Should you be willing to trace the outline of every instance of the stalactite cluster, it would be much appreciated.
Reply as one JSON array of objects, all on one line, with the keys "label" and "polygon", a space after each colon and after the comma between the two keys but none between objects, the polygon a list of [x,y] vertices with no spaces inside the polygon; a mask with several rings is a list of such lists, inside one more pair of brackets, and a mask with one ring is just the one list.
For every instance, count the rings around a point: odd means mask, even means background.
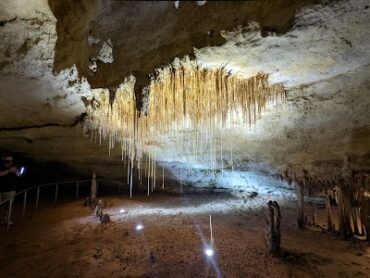
[{"label": "stalactite cluster", "polygon": [[[227,131],[231,130],[238,126],[249,126],[254,124],[268,104],[279,104],[285,101],[285,90],[281,84],[269,84],[267,75],[261,73],[252,78],[245,80],[232,75],[223,69],[214,70],[201,68],[194,62],[178,62],[157,72],[157,77],[153,79],[149,87],[148,108],[146,112],[142,113],[137,110],[133,86],[127,85],[117,90],[113,104],[109,104],[109,98],[107,94],[102,96],[99,106],[89,111],[85,125],[100,142],[103,138],[109,140],[109,150],[119,143],[122,150],[122,159],[128,160],[131,168],[137,162],[137,168],[141,174],[147,174],[148,180],[152,178],[155,187],[156,171],[155,162],[157,157],[155,145],[172,135],[179,138],[180,149],[187,150],[187,163],[200,161],[207,163],[214,173],[219,167],[223,169],[225,159],[233,169],[232,143],[227,135]],[[225,144],[229,145],[231,151],[227,154],[222,150]],[[145,163],[145,170],[140,168],[142,159]]]},{"label": "stalactite cluster", "polygon": [[[370,174],[366,171],[354,170],[348,164],[341,168],[323,169],[316,169],[314,174],[310,174],[307,170],[297,169],[297,167],[290,167],[281,173],[281,178],[289,183],[295,183],[297,187],[297,195],[298,201],[305,194],[311,196],[321,197],[325,198],[326,211],[327,215],[327,222],[326,226],[328,230],[333,230],[337,229],[345,238],[350,238],[354,235],[361,236],[365,236],[370,243]],[[306,223],[303,205],[298,203],[297,222],[300,227]],[[338,226],[335,228],[332,207],[333,202],[336,208],[338,222]]]}]

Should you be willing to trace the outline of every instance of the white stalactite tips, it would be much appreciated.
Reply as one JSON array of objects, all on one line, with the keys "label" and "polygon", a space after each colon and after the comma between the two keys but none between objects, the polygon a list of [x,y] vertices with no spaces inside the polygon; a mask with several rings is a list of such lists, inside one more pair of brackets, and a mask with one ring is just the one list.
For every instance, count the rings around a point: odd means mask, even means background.
[{"label": "white stalactite tips", "polygon": [[120,143],[122,150],[122,156],[129,160],[132,166],[135,159],[140,165],[144,152],[149,161],[147,170],[148,184],[151,178],[154,188],[156,179],[155,160],[158,155],[158,146],[163,139],[171,135],[179,136],[179,148],[183,149],[188,145],[186,163],[205,162],[207,159],[213,174],[221,166],[224,170],[228,164],[233,170],[234,166],[231,147],[229,156],[224,152],[225,144],[219,138],[219,134],[226,134],[239,126],[249,126],[255,123],[257,119],[268,105],[285,102],[285,91],[283,85],[279,84],[270,85],[266,74],[259,73],[255,77],[248,79],[242,79],[230,74],[223,69],[214,70],[201,68],[194,62],[185,61],[177,63],[171,66],[158,70],[158,77],[152,81],[149,87],[149,103],[147,115],[140,114],[137,110],[133,86],[123,86],[117,90],[113,104],[109,104],[109,94],[102,95],[99,101],[99,105],[88,111],[85,126],[92,131],[91,134],[99,133],[99,138],[108,139],[110,148],[114,146],[116,142]]}]

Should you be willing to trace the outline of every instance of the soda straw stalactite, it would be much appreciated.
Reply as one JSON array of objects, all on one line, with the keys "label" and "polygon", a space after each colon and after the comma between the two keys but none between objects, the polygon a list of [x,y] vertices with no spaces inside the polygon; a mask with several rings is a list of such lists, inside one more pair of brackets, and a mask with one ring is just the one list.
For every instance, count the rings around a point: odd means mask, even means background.
[{"label": "soda straw stalactite", "polygon": [[133,164],[131,164],[130,175],[130,182],[129,186],[130,194],[130,199],[132,199],[133,183],[133,173],[134,175],[133,171],[134,167],[133,169]]},{"label": "soda straw stalactite", "polygon": [[[285,90],[281,84],[268,84],[268,74],[259,73],[250,79],[241,79],[222,68],[214,70],[199,67],[196,62],[186,59],[182,61],[177,60],[170,66],[157,70],[157,77],[152,80],[148,88],[149,94],[147,101],[148,110],[143,113],[137,110],[135,94],[133,89],[135,80],[132,76],[116,91],[114,102],[110,103],[108,91],[103,91],[98,98],[98,104],[90,105],[84,126],[91,131],[91,136],[99,136],[99,144],[104,140],[108,140],[109,154],[117,142],[121,147],[121,156],[127,159],[128,169],[132,168],[135,161],[139,165],[144,153],[147,158],[146,169],[142,169],[137,173],[147,174],[148,194],[150,193],[150,184],[155,189],[157,176],[156,160],[160,158],[161,150],[169,136],[176,136],[174,143],[182,151],[186,152],[185,162],[190,163],[206,163],[215,176],[220,166],[223,171],[227,163],[233,171],[236,162],[233,153],[232,141],[226,140],[224,134],[231,132],[238,127],[247,127],[254,124],[266,107],[270,104],[275,105],[285,101]],[[162,189],[164,186],[164,169],[162,169]],[[228,147],[230,154],[226,155]]]},{"label": "soda straw stalactite", "polygon": [[166,189],[165,188],[164,175],[164,165],[162,165],[162,190]]}]

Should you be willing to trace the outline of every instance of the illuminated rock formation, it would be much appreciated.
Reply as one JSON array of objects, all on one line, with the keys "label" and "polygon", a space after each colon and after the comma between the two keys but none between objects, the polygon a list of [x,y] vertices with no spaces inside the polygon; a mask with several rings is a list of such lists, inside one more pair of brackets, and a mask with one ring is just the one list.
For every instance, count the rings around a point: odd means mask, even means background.
[{"label": "illuminated rock formation", "polygon": [[[278,1],[262,4],[257,1],[233,2],[210,2],[200,6],[195,3],[181,2],[177,9],[173,3],[156,3],[107,1],[48,1],[32,0],[26,5],[19,0],[0,2],[0,37],[3,42],[0,46],[0,107],[2,111],[0,140],[3,149],[10,149],[40,161],[58,161],[88,175],[95,169],[99,175],[126,178],[127,167],[137,171],[133,177],[135,184],[139,176],[163,178],[181,181],[182,185],[229,187],[238,190],[249,184],[254,188],[263,183],[264,178],[261,172],[276,175],[292,166],[309,171],[313,175],[318,176],[321,168],[339,172],[347,156],[354,157],[355,168],[363,172],[369,169],[369,84],[368,79],[370,55],[369,38],[368,3],[363,0],[317,3],[310,1]],[[266,98],[253,99],[251,92],[261,93],[254,89],[239,90],[253,81],[259,77],[264,85],[286,101],[276,107]],[[229,101],[232,84],[239,88],[231,115]],[[141,157],[140,163],[127,163],[125,156],[131,159]],[[201,88],[204,94],[198,93],[190,88]],[[212,112],[212,117],[198,115],[199,110],[206,115]],[[231,116],[239,121],[230,126]],[[86,137],[81,136],[84,121]],[[102,134],[102,148],[94,144],[99,142]],[[206,146],[200,146],[198,142],[211,142]],[[264,110],[260,116],[257,106]],[[195,85],[199,79],[204,85]],[[171,100],[171,92],[177,95]],[[274,183],[270,177],[266,183]],[[163,105],[165,100],[172,106]]]}]

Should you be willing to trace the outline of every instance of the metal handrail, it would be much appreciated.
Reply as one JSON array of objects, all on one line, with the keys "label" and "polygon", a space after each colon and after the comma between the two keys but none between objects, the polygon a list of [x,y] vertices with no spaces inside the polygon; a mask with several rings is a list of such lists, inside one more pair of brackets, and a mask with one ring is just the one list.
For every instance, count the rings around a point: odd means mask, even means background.
[{"label": "metal handrail", "polygon": [[[36,200],[36,204],[35,208],[37,209],[38,208],[39,196],[40,188],[53,185],[55,186],[55,190],[54,203],[57,203],[58,195],[58,191],[59,185],[62,185],[75,183],[76,185],[76,189],[75,198],[78,199],[79,191],[79,184],[85,182],[90,182],[94,179],[86,179],[82,180],[76,180],[59,182],[55,182],[43,184],[31,187],[18,192],[11,198],[6,199],[1,201],[0,205],[6,204],[4,203],[9,202],[8,215],[7,220],[7,233],[8,231],[10,226],[10,222],[12,210],[12,206],[14,198],[23,194],[24,194],[23,206],[23,210],[22,214],[23,218],[25,215],[27,199],[27,195],[28,191],[36,189],[37,191]],[[119,181],[111,179],[96,179],[98,187],[99,181],[113,181],[116,183],[118,183],[119,191],[122,183]]]},{"label": "metal handrail", "polygon": [[[51,185],[55,185],[57,184],[59,185],[72,183],[83,182],[89,182],[93,180],[91,179],[87,179],[85,180],[76,180],[60,182],[56,182],[43,184],[27,188],[21,191],[17,192],[16,193],[14,196],[15,197],[20,195],[28,191],[39,188]],[[11,199],[5,199],[5,200],[0,202],[0,206],[1,205],[5,203]]]}]

